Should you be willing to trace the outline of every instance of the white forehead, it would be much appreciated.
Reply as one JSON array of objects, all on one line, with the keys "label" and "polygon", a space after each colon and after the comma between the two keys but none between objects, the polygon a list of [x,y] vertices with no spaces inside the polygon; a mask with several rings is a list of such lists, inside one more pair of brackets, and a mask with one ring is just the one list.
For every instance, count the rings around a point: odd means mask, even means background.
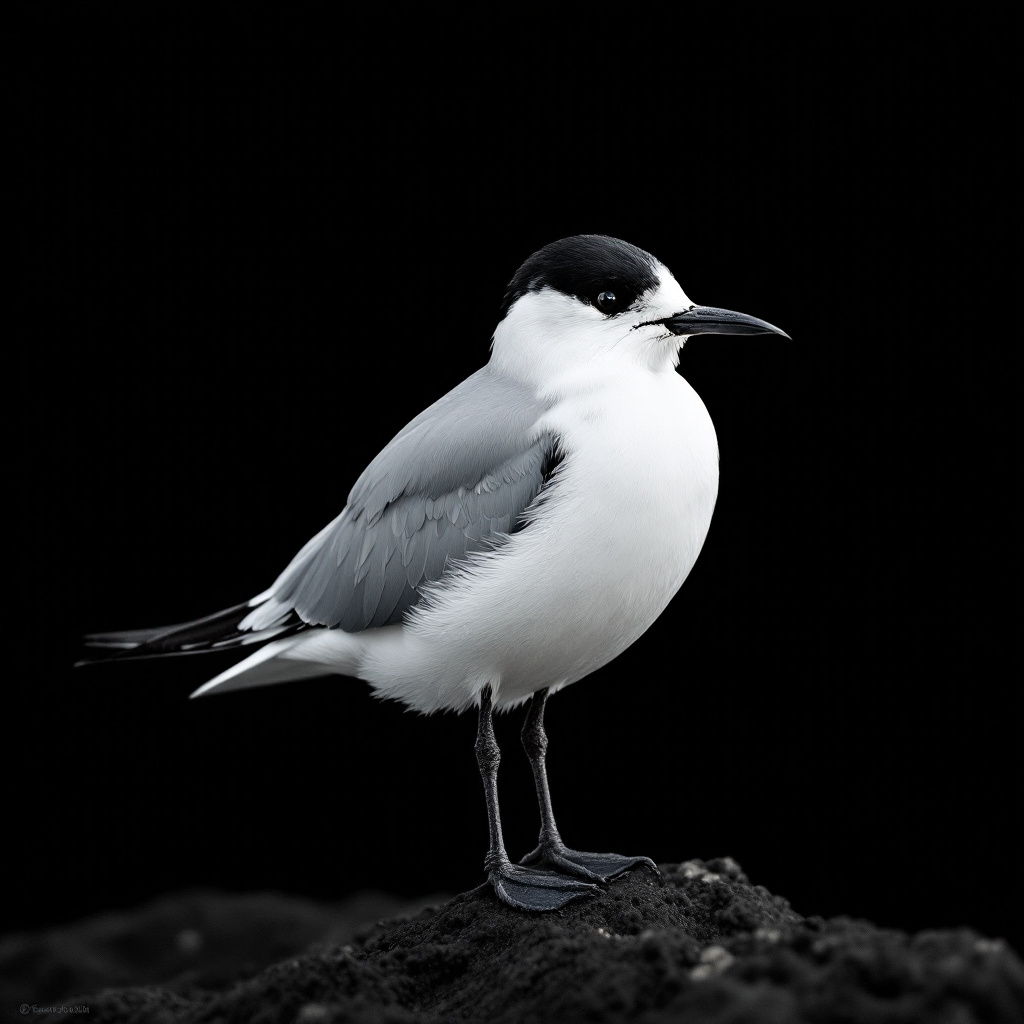
[{"label": "white forehead", "polygon": [[672,307],[672,313],[681,312],[693,305],[691,301],[685,294],[683,290],[667,267],[658,263],[656,269],[659,285],[650,295],[652,301]]}]

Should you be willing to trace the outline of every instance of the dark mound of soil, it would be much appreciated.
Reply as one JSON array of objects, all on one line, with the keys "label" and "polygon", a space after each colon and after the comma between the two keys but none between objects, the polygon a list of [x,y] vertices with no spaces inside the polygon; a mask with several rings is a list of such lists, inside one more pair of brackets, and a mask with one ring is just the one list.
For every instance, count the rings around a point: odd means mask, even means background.
[{"label": "dark mound of soil", "polygon": [[[578,900],[552,915],[530,915],[505,908],[486,886],[409,917],[379,922],[340,946],[337,939],[353,915],[320,911],[301,900],[301,913],[280,899],[281,928],[274,929],[265,896],[261,913],[250,913],[244,940],[238,933],[239,899],[206,897],[202,922],[168,930],[158,942],[152,908],[136,922],[148,934],[136,946],[150,955],[148,987],[107,988],[89,996],[62,998],[64,1006],[88,1007],[89,1019],[106,1022],[207,1022],[393,1024],[467,1022],[686,1022],[690,1024],[757,1022],[944,1022],[962,1024],[1024,1021],[1024,965],[1008,946],[965,929],[909,935],[848,919],[803,918],[761,886],[752,886],[731,858],[663,866],[661,879],[639,868],[613,883],[602,897]],[[280,951],[286,939],[296,945],[295,954],[268,967],[255,947],[260,933]],[[43,1007],[58,979],[36,974],[38,988],[14,998]],[[79,925],[77,939],[81,945],[89,925]],[[141,962],[133,969],[136,980],[145,975]],[[193,964],[183,971],[181,956],[191,956]],[[10,949],[3,965],[11,976]],[[300,955],[297,945],[315,942]],[[202,967],[204,948],[212,955]]]},{"label": "dark mound of soil", "polygon": [[103,989],[159,984],[177,991],[216,991],[253,976],[270,965],[305,950],[314,943],[338,945],[350,941],[357,931],[385,917],[413,914],[446,896],[411,901],[369,890],[332,905],[272,892],[233,894],[210,891],[189,891],[163,897],[131,911],[109,913],[66,926],[0,938],[0,1021],[8,1010],[24,1005],[90,1005],[88,1000],[73,998]]}]

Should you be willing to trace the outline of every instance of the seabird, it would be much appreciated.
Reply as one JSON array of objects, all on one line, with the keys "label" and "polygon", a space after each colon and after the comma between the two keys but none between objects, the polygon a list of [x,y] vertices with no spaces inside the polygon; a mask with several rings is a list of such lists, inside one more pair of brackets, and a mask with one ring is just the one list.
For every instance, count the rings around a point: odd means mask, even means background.
[{"label": "seabird", "polygon": [[[753,316],[691,303],[668,269],[652,255],[624,241],[602,235],[579,235],[552,242],[528,258],[514,275],[500,309],[487,363],[401,429],[358,478],[341,513],[302,548],[269,589],[239,606],[177,626],[88,636],[94,659],[171,655],[256,646],[248,656],[198,689],[196,696],[331,674],[359,677],[378,694],[422,712],[478,708],[477,758],[486,800],[491,845],[484,864],[497,896],[512,907],[535,911],[556,909],[575,897],[598,893],[608,880],[639,864],[658,870],[648,858],[574,851],[563,844],[554,819],[545,767],[544,708],[549,696],[613,660],[650,627],[686,579],[707,536],[718,491],[719,463],[716,432],[702,399],[676,371],[685,339],[700,334],[746,335],[785,332]],[[538,847],[516,864],[504,846],[497,794],[498,751],[491,714],[530,701],[522,736],[536,782],[542,823]]]}]

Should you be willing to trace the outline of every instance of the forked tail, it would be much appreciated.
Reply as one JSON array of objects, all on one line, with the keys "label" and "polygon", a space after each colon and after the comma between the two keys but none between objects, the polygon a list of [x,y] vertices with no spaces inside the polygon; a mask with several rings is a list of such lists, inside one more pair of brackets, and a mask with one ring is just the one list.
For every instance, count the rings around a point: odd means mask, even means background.
[{"label": "forked tail", "polygon": [[[291,608],[275,605],[266,594],[254,600],[193,621],[170,626],[90,635],[83,639],[89,652],[77,665],[119,660],[163,657],[247,648],[255,648],[247,657],[210,680],[191,695],[198,696],[338,673],[352,675],[357,674],[360,645],[356,638],[342,631],[308,627]],[[263,614],[252,615],[257,608]]]},{"label": "forked tail", "polygon": [[247,602],[192,621],[168,626],[88,635],[83,639],[87,650],[79,665],[115,660],[172,656],[225,650],[252,645],[261,645],[271,640],[291,635],[307,627],[291,609],[284,609],[276,620],[259,629],[239,629],[243,621],[253,610],[255,602]]}]

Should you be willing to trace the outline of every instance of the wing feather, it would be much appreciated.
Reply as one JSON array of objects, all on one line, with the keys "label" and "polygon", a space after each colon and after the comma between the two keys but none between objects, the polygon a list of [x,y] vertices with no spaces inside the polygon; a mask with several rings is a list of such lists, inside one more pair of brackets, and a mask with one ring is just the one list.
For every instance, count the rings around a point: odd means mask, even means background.
[{"label": "wing feather", "polygon": [[[397,622],[420,600],[424,586],[441,578],[447,568],[472,552],[492,548],[522,525],[522,516],[536,499],[556,459],[557,439],[539,423],[547,408],[526,387],[497,374],[486,366],[410,422],[374,460],[352,488],[345,511],[301,550],[267,593],[276,609],[293,609],[304,622],[352,631]],[[252,623],[260,621],[257,608]]]}]

